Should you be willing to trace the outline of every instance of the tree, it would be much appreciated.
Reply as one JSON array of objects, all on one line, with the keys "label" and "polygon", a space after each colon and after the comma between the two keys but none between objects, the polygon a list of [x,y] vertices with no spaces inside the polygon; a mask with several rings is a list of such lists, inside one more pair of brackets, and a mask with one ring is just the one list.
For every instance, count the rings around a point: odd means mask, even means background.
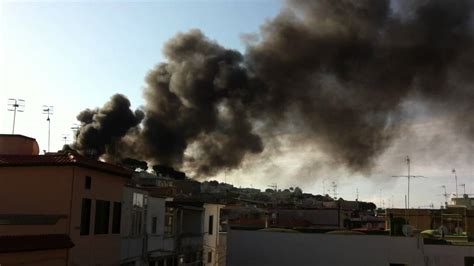
[{"label": "tree", "polygon": [[303,192],[301,188],[297,187],[295,187],[293,193],[293,195],[298,197],[301,196],[302,196]]},{"label": "tree", "polygon": [[145,171],[148,169],[148,165],[146,161],[142,161],[131,158],[126,158],[122,160],[122,165],[125,167],[135,171],[139,170],[140,171]]}]

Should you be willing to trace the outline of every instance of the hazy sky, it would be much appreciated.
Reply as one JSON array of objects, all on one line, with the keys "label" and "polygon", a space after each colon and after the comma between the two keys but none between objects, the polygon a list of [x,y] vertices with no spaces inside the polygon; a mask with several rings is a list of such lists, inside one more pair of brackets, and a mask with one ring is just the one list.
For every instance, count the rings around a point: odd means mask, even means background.
[{"label": "hazy sky", "polygon": [[[42,110],[43,105],[54,105],[54,113],[51,120],[51,152],[62,148],[64,133],[71,141],[72,135],[71,128],[76,121],[75,117],[82,109],[100,106],[114,93],[122,93],[128,96],[134,108],[143,104],[142,89],[146,73],[155,65],[163,60],[161,49],[164,43],[177,32],[197,28],[201,29],[209,38],[217,41],[224,46],[245,52],[245,47],[241,39],[241,34],[258,32],[260,25],[277,14],[283,4],[277,0],[229,1],[216,0],[212,1],[1,1],[0,6],[0,102],[3,106],[0,115],[0,134],[11,134],[13,113],[7,111],[7,98],[20,98],[26,101],[25,112],[17,114],[15,133],[22,134],[36,138],[42,151],[47,149],[47,122]],[[358,188],[360,200],[371,200],[378,204],[382,195],[385,205],[403,206],[406,192],[406,179],[397,179],[390,176],[406,174],[405,156],[411,155],[413,174],[424,175],[429,178],[412,181],[411,205],[415,207],[432,204],[438,207],[443,200],[441,184],[448,186],[448,192],[455,192],[451,168],[456,167],[459,177],[459,184],[466,183],[467,193],[472,192],[472,146],[460,137],[456,136],[449,126],[449,118],[433,115],[421,107],[407,104],[407,116],[412,118],[406,130],[379,159],[377,166],[371,175],[353,174],[332,164],[320,155],[317,148],[311,145],[293,146],[284,144],[293,138],[305,138],[294,134],[282,135],[278,140],[283,144],[276,153],[271,145],[266,146],[266,151],[259,156],[247,158],[241,170],[230,172],[217,178],[243,186],[251,186],[265,189],[266,185],[276,183],[282,188],[298,185],[308,192],[323,193],[323,182],[328,190],[332,181],[338,182],[338,195],[346,199],[355,199]]]}]

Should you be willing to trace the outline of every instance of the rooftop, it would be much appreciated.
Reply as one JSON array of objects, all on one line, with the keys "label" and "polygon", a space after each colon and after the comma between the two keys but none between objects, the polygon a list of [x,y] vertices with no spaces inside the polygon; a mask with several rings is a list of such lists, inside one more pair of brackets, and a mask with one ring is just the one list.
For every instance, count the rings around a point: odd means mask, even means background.
[{"label": "rooftop", "polygon": [[103,162],[85,157],[77,154],[67,153],[53,153],[55,154],[37,155],[0,155],[0,167],[19,167],[42,166],[78,166],[105,172],[125,177],[131,177],[134,171],[112,164]]}]

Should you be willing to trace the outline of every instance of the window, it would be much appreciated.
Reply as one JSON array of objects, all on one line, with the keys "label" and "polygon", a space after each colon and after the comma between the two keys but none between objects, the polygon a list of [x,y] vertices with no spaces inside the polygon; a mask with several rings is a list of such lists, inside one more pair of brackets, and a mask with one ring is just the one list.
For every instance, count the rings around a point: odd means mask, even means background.
[{"label": "window", "polygon": [[209,216],[208,231],[209,235],[212,235],[213,233],[213,215],[211,215]]},{"label": "window", "polygon": [[173,233],[174,214],[174,209],[169,207],[166,208],[165,219],[165,223],[164,230],[165,235],[169,236],[173,235],[174,231]]},{"label": "window", "polygon": [[114,202],[113,211],[112,230],[112,234],[118,234],[120,233],[121,219],[121,203],[119,202]]},{"label": "window", "polygon": [[85,179],[85,189],[91,189],[91,176],[86,176]]},{"label": "window", "polygon": [[142,216],[143,212],[139,210],[132,210],[132,216],[131,231],[131,235],[134,236],[140,236],[142,233]]},{"label": "window", "polygon": [[94,233],[95,234],[108,234],[109,221],[110,205],[110,201],[96,200],[95,222]]},{"label": "window", "polygon": [[152,228],[152,233],[155,234],[156,234],[157,230],[157,217],[152,217],[152,226],[151,230]]},{"label": "window", "polygon": [[133,206],[136,207],[143,207],[144,205],[144,195],[139,193],[133,193]]},{"label": "window", "polygon": [[209,251],[208,254],[207,259],[207,263],[212,263],[212,251]]},{"label": "window", "polygon": [[82,201],[81,220],[80,231],[80,235],[89,235],[90,231],[90,226],[91,206],[91,199],[87,199],[85,197]]}]

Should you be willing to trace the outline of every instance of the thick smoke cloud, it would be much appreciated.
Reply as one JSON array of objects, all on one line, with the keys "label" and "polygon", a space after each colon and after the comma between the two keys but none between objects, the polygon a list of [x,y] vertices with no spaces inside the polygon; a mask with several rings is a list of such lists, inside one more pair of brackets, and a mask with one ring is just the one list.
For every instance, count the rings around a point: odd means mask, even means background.
[{"label": "thick smoke cloud", "polygon": [[143,112],[139,110],[132,112],[130,109],[130,102],[126,97],[120,94],[114,94],[111,98],[102,108],[92,109],[87,109],[81,112],[77,117],[81,124],[79,129],[76,134],[75,142],[73,147],[81,152],[90,156],[99,156],[106,153],[111,156],[115,156],[118,148],[116,143],[120,143],[121,138],[125,136],[130,129],[137,126],[140,123],[144,116]]},{"label": "thick smoke cloud", "polygon": [[[454,117],[461,132],[474,139],[472,104],[474,79],[470,73],[474,66],[473,5],[471,0],[446,1],[332,0],[289,1],[287,7],[275,18],[262,26],[259,39],[248,46],[245,55],[225,48],[207,38],[198,29],[178,34],[166,43],[163,51],[168,62],[157,65],[146,77],[144,118],[140,125],[141,113],[133,113],[128,106],[121,110],[134,119],[114,119],[110,107],[92,111],[86,110],[77,117],[83,124],[75,146],[81,150],[92,149],[112,157],[128,157],[117,151],[133,153],[137,158],[177,167],[187,164],[198,175],[212,175],[224,169],[238,167],[247,154],[259,154],[263,149],[263,142],[276,131],[290,126],[309,135],[313,143],[328,155],[354,171],[368,171],[373,165],[374,161],[391,143],[398,134],[403,117],[400,111],[402,103],[408,99],[423,101],[439,111],[448,113]],[[110,127],[114,130],[101,130],[103,122]]]}]

